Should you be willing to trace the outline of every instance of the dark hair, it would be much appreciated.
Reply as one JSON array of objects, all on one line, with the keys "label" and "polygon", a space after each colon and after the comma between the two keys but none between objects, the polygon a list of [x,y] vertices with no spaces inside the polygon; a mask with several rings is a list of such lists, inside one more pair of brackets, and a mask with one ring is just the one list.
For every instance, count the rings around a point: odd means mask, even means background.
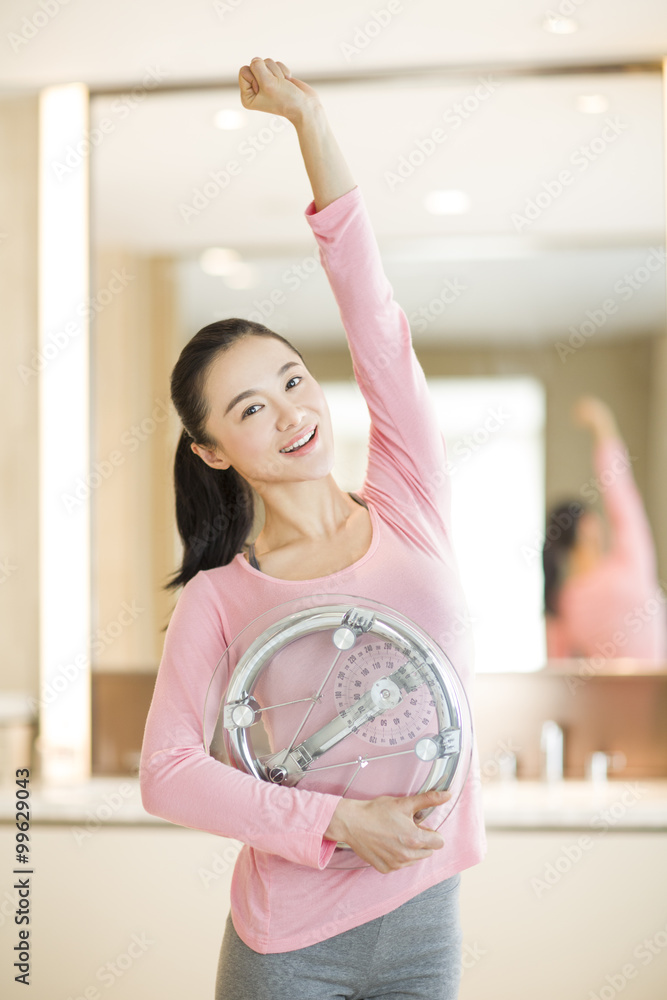
[{"label": "dark hair", "polygon": [[569,500],[553,505],[547,516],[542,556],[544,573],[544,609],[546,614],[556,615],[558,593],[564,580],[567,556],[577,542],[577,527],[579,519],[588,509],[586,504],[578,500]]},{"label": "dark hair", "polygon": [[247,336],[272,337],[282,342],[299,356],[305,365],[301,353],[283,337],[259,323],[237,318],[230,318],[211,323],[198,331],[185,345],[171,374],[171,398],[183,425],[175,456],[174,467],[175,507],[177,527],[184,546],[182,565],[163,589],[176,588],[186,583],[200,571],[225,565],[241,550],[254,521],[254,499],[251,484],[231,466],[226,469],[213,469],[190,449],[193,442],[212,449],[216,443],[206,432],[205,427],[209,413],[209,403],[203,390],[212,362],[235,343]]}]

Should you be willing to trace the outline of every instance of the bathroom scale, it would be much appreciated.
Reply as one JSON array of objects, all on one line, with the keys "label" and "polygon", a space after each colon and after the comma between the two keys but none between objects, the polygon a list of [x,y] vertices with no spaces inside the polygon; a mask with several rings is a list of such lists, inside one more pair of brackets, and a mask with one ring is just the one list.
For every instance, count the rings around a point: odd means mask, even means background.
[{"label": "bathroom scale", "polygon": [[[264,782],[367,800],[381,795],[406,796],[434,789],[452,792],[449,801],[414,814],[418,823],[433,814],[428,826],[439,830],[457,804],[469,771],[473,744],[472,718],[464,687],[449,657],[420,626],[403,614],[379,602],[350,594],[317,594],[283,603],[258,616],[239,632],[222,653],[208,686],[203,715],[204,748],[211,756]],[[327,868],[357,868],[370,866],[345,843],[339,841]]]}]

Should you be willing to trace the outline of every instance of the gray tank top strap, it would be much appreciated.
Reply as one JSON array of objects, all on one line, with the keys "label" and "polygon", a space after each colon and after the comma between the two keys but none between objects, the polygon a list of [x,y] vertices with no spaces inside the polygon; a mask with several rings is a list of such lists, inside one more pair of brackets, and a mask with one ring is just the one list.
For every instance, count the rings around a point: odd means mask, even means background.
[{"label": "gray tank top strap", "polygon": [[255,551],[254,542],[250,544],[248,556],[250,565],[254,567],[255,569],[260,570],[260,568],[255,555]]},{"label": "gray tank top strap", "polygon": [[[248,557],[250,565],[257,570],[261,572],[255,553],[254,542],[249,545]],[[357,493],[351,492],[348,495],[358,503],[367,508],[368,508],[368,505]]]},{"label": "gray tank top strap", "polygon": [[348,495],[353,499],[364,507],[368,508],[367,503],[355,492],[350,492]]}]

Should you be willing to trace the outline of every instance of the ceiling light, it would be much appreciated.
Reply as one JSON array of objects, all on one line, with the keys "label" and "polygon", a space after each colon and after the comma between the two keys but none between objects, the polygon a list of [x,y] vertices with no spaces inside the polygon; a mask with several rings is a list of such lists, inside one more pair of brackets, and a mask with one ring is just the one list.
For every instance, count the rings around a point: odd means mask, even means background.
[{"label": "ceiling light", "polygon": [[214,119],[214,123],[217,128],[228,130],[240,129],[245,125],[245,116],[243,112],[233,109],[222,109],[215,114]]},{"label": "ceiling light", "polygon": [[449,215],[462,214],[468,212],[470,207],[470,201],[468,196],[464,191],[451,189],[452,190],[435,190],[428,193],[424,199],[424,205],[427,211],[432,214],[441,215]]},{"label": "ceiling light", "polygon": [[558,16],[553,14],[544,20],[543,25],[544,30],[556,34],[570,34],[576,32],[579,26],[577,22],[570,18]]},{"label": "ceiling light", "polygon": [[202,252],[199,259],[200,266],[204,273],[215,276],[222,276],[231,273],[238,264],[241,259],[240,254],[235,250],[227,248],[212,247]]},{"label": "ceiling light", "polygon": [[576,100],[576,104],[577,110],[583,113],[592,114],[602,113],[608,110],[609,104],[608,100],[603,95],[597,94],[592,95],[580,95]]}]

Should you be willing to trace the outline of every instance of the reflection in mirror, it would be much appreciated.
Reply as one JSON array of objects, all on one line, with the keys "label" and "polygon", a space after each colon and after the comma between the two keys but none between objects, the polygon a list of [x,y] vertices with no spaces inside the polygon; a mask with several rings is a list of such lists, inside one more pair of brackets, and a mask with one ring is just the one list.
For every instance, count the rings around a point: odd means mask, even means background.
[{"label": "reflection in mirror", "polygon": [[[593,657],[610,602],[583,603],[584,570],[600,542],[598,515],[606,514],[613,532],[612,491],[594,490],[602,459],[591,450],[591,436],[573,420],[573,407],[582,396],[602,399],[612,412],[628,451],[635,515],[640,499],[657,558],[650,596],[664,615],[663,577],[667,563],[667,530],[658,520],[667,497],[658,418],[666,394],[662,82],[658,72],[526,77],[495,76],[321,85],[327,112],[368,205],[395,297],[409,318],[419,360],[442,405],[442,428],[452,453],[478,426],[492,400],[502,399],[509,419],[469,454],[456,479],[455,531],[473,618],[478,670],[533,671],[545,667],[546,657]],[[169,400],[169,374],[184,343],[207,322],[233,316],[257,320],[292,340],[332,397],[356,386],[337,309],[302,213],[312,197],[291,124],[241,109],[236,89],[151,93],[131,114],[116,122],[114,96],[100,94],[92,100],[91,125],[115,121],[92,156],[94,332],[94,459],[103,472],[94,494],[94,670],[155,673],[174,596],[161,589],[179,564],[171,472],[179,425]],[[569,644],[544,617],[542,555],[547,514],[558,501],[593,503],[579,521],[576,544],[550,568],[580,629]],[[664,646],[630,646],[605,647],[612,657],[664,659]],[[619,622],[605,620],[604,627],[631,632],[626,608],[618,605]],[[353,490],[363,472],[356,462]]]},{"label": "reflection in mirror", "polygon": [[[583,497],[559,501],[548,513],[543,550],[544,580],[548,657],[623,658],[653,662],[667,661],[667,639],[665,604],[657,576],[655,546],[644,505],[632,473],[632,460],[610,408],[594,397],[582,397],[572,409],[575,423],[591,432],[594,476],[583,488]],[[592,504],[601,497],[606,517],[605,522]]]}]

